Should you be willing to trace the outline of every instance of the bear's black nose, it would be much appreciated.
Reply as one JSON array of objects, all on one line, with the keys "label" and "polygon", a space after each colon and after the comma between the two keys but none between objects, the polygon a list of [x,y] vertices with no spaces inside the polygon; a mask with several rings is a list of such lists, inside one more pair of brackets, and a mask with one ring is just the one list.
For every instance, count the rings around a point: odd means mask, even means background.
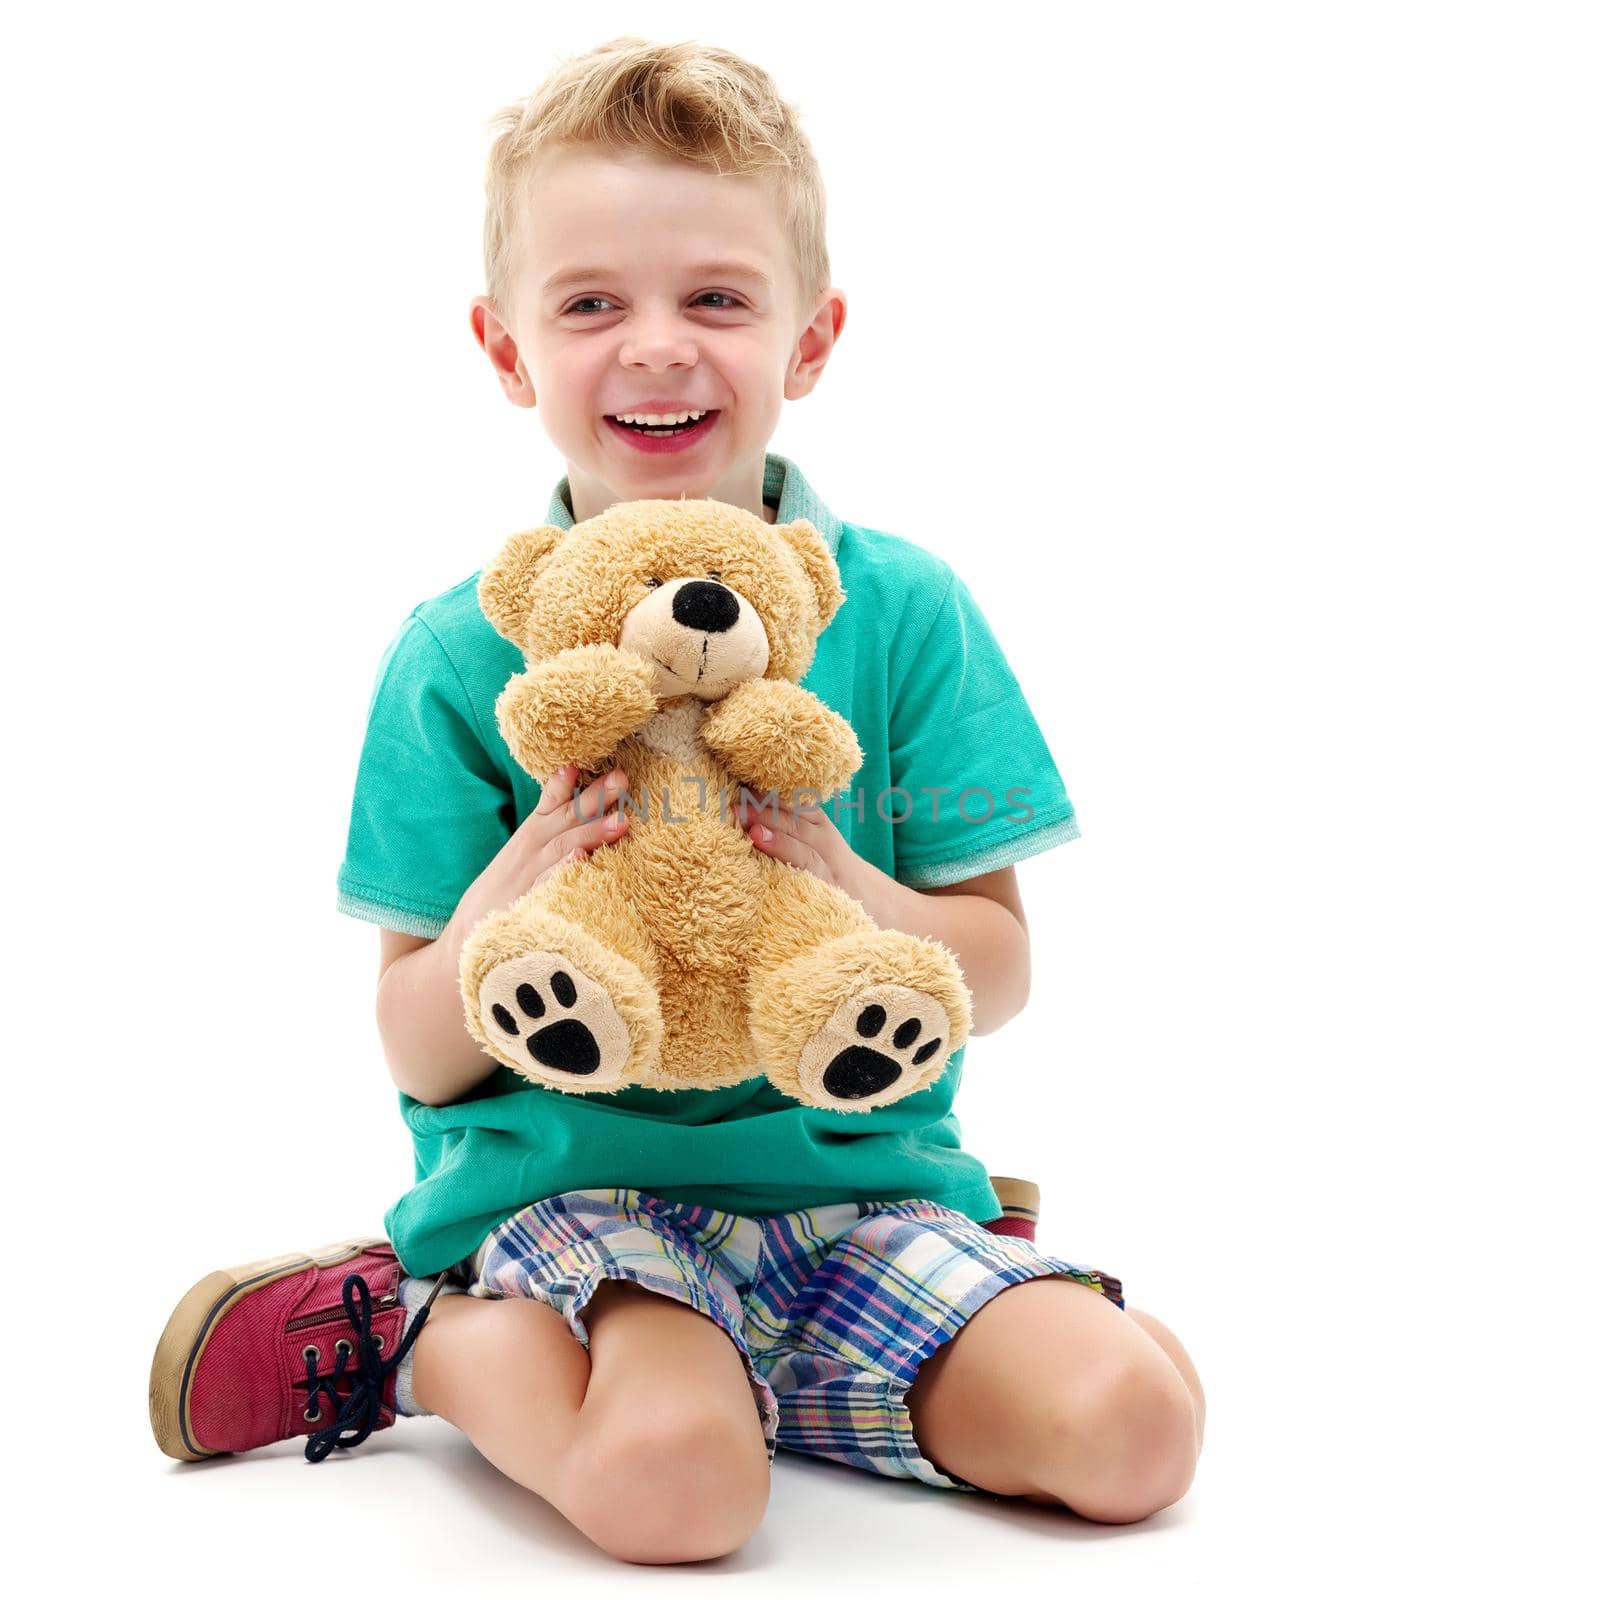
[{"label": "bear's black nose", "polygon": [[674,596],[672,609],[674,620],[691,629],[708,632],[726,631],[735,625],[739,614],[739,600],[728,588],[714,582],[697,580],[684,585]]}]

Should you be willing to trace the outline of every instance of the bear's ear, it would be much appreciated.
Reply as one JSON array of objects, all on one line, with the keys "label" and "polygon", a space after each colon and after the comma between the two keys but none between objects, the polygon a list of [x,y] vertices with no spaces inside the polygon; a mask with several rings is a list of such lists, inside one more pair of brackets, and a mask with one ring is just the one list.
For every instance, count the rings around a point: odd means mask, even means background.
[{"label": "bear's ear", "polygon": [[524,631],[531,602],[533,584],[541,565],[565,535],[564,529],[544,525],[515,533],[482,571],[478,585],[479,604],[484,615],[501,636],[520,647],[524,645]]},{"label": "bear's ear", "polygon": [[837,566],[822,537],[812,524],[802,518],[791,522],[775,524],[772,531],[786,540],[799,558],[812,584],[820,618],[820,627],[826,627],[845,599]]}]

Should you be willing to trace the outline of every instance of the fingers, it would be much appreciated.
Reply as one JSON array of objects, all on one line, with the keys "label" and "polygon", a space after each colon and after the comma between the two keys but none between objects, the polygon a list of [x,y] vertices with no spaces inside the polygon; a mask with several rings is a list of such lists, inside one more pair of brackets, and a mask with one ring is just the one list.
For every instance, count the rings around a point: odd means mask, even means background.
[{"label": "fingers", "polygon": [[573,795],[578,769],[574,764],[568,764],[552,774],[542,787],[539,801],[532,815],[549,816],[569,803]]},{"label": "fingers", "polygon": [[780,853],[779,836],[793,837],[794,821],[792,815],[786,815],[783,807],[770,799],[768,791],[753,790],[741,785],[738,802],[738,820],[754,844],[772,853]]},{"label": "fingers", "polygon": [[752,822],[747,831],[751,844],[762,854],[831,881],[824,859],[819,851],[792,833],[773,830]]},{"label": "fingers", "polygon": [[626,814],[618,810],[608,810],[591,820],[565,828],[557,838],[555,849],[562,851],[579,848],[589,852],[623,836],[627,830],[629,819]]},{"label": "fingers", "polygon": [[628,818],[619,811],[621,796],[628,791],[628,775],[618,767],[605,772],[579,790],[580,767],[570,762],[550,775],[542,785],[538,803],[513,836],[522,849],[523,872],[532,871],[533,877],[522,880],[527,888],[541,882],[555,869],[571,861],[587,859],[593,851],[626,835]]},{"label": "fingers", "polygon": [[552,874],[558,868],[572,862],[582,861],[588,858],[589,851],[579,848],[574,848],[538,874],[530,887],[536,887]]},{"label": "fingers", "polygon": [[[576,787],[578,769],[571,763],[552,776],[540,799],[541,828],[547,835],[541,854],[547,863],[539,878],[568,861],[586,859],[593,851],[626,835],[629,819],[620,809],[621,797],[628,792],[628,777],[620,767],[609,770],[579,791]],[[547,808],[546,796],[554,796]]]},{"label": "fingers", "polygon": [[563,829],[546,845],[545,852],[546,858],[553,856],[533,880],[532,887],[540,883],[558,868],[569,863],[587,860],[595,851],[625,835],[629,818],[618,810],[608,810],[594,820]]},{"label": "fingers", "polygon": [[576,787],[580,769],[570,762],[552,774],[542,787],[539,802],[530,816],[548,818],[563,810],[579,818],[594,818],[615,802],[617,794],[627,787],[627,774],[617,767],[602,774],[580,792]]},{"label": "fingers", "polygon": [[568,812],[576,820],[593,820],[601,817],[609,808],[618,803],[621,793],[628,788],[628,776],[618,767],[606,772],[577,794],[575,803],[568,806]]},{"label": "fingers", "polygon": [[811,870],[818,853],[800,836],[800,826],[792,809],[772,803],[766,791],[751,791],[742,787],[738,804],[739,819],[752,843],[764,853]]},{"label": "fingers", "polygon": [[[536,812],[547,838],[540,853],[546,864],[534,881],[538,882],[561,865],[587,859],[598,849],[626,835],[631,820],[620,804],[630,782],[621,768],[609,769],[579,791],[577,784],[580,769],[570,763],[552,775],[543,788]],[[826,877],[824,810],[813,803],[786,805],[773,799],[772,791],[741,786],[737,803],[738,819],[753,843],[765,854]]]},{"label": "fingers", "polygon": [[737,803],[739,820],[747,829],[762,828],[769,833],[788,834],[797,838],[806,836],[818,827],[824,815],[823,811],[813,803],[785,804],[774,801],[771,790],[754,790],[742,785]]}]

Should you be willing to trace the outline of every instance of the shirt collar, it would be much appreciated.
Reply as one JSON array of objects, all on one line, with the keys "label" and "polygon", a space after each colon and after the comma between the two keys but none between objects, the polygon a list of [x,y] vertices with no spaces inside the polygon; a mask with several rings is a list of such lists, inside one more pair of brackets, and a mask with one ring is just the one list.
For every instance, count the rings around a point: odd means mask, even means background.
[{"label": "shirt collar", "polygon": [[[769,452],[765,458],[763,500],[777,505],[777,521],[783,524],[804,518],[821,534],[830,552],[836,555],[842,525],[790,459]],[[546,519],[547,525],[569,530],[574,524],[568,477],[563,476],[553,491]]]}]

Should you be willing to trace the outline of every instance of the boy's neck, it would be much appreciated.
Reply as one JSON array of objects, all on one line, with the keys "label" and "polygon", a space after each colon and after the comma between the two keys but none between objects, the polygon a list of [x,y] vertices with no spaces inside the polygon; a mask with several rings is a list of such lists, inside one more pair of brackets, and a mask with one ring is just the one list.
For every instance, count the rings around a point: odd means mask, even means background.
[{"label": "boy's neck", "polygon": [[[743,469],[714,487],[705,497],[749,511],[771,524],[776,522],[776,508],[765,504],[762,497],[765,472],[765,455],[751,468]],[[602,479],[589,475],[569,462],[567,476],[569,494],[574,523],[583,522],[627,498]]]}]

